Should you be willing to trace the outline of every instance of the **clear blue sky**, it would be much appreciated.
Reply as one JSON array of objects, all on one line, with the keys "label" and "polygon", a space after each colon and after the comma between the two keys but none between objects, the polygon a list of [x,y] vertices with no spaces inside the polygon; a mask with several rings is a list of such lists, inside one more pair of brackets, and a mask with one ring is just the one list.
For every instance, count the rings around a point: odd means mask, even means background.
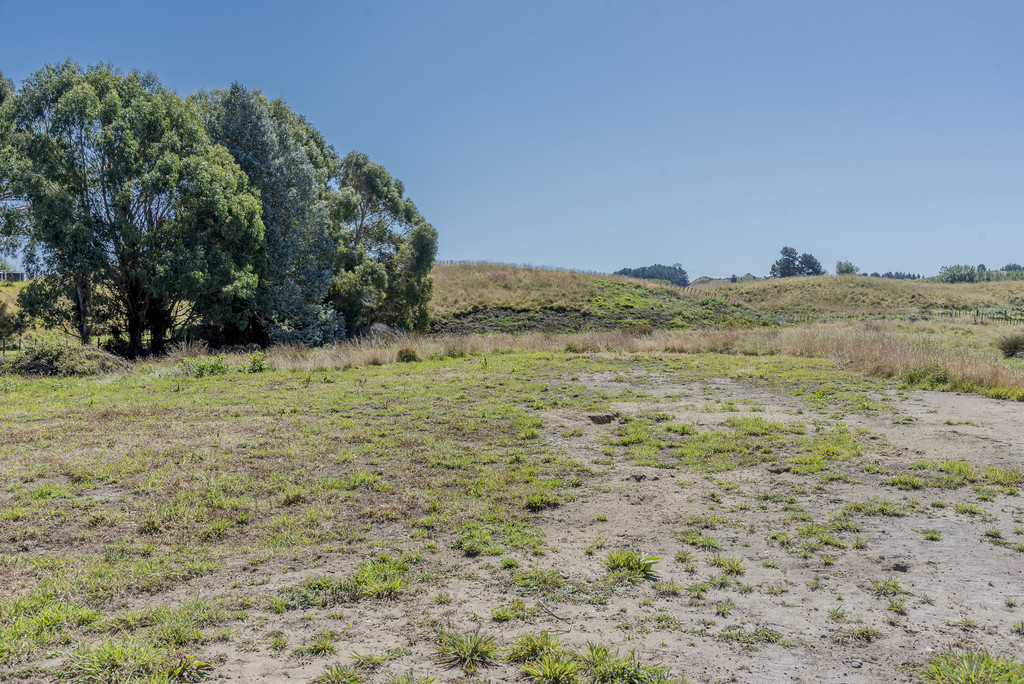
[{"label": "clear blue sky", "polygon": [[84,64],[108,61],[123,69],[150,70],[181,95],[238,81],[284,99],[323,132],[340,153],[360,149],[405,182],[409,194],[440,233],[439,258],[527,263],[603,271],[655,263],[681,263],[692,275],[765,274],[784,244],[815,254],[830,271],[841,258],[870,271],[899,270],[934,274],[943,264],[1024,262],[1024,1],[933,0],[630,2],[487,1],[331,2],[84,2],[0,0],[0,69],[17,83],[45,64],[71,58]]}]

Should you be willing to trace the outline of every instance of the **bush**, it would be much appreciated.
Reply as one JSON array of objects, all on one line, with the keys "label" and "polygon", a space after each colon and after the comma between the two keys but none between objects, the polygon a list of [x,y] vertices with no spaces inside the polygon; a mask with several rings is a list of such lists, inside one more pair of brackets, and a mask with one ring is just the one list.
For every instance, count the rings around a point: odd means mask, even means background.
[{"label": "bush", "polygon": [[215,375],[221,375],[229,373],[232,369],[225,359],[225,354],[220,354],[212,358],[204,357],[188,357],[179,362],[176,367],[182,375],[197,377],[201,377]]},{"label": "bush", "polygon": [[242,373],[261,373],[268,370],[269,366],[267,362],[265,353],[259,350],[250,353],[248,361],[239,366],[238,371]]},{"label": "bush", "polygon": [[0,360],[0,372],[4,372],[25,375],[58,376],[83,376],[130,370],[131,366],[128,362],[114,355],[95,348],[73,344],[47,342],[25,350],[6,362]]},{"label": "bush", "polygon": [[402,363],[419,361],[418,353],[415,348],[406,346],[398,349],[396,357],[397,361]]},{"label": "bush", "polygon": [[1005,358],[1011,358],[1019,355],[1024,356],[1024,330],[1019,330],[1007,334],[999,338],[996,343],[997,346]]}]

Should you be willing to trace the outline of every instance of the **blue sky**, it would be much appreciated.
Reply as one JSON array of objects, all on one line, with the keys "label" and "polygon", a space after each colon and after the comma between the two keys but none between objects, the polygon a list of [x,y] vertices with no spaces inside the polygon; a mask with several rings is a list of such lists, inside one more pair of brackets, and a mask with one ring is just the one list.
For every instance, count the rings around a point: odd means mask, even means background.
[{"label": "blue sky", "polygon": [[1024,2],[928,0],[835,2],[771,0],[686,2],[429,1],[391,2],[76,2],[0,1],[0,69],[17,83],[45,64],[65,59],[152,71],[180,95],[239,82],[285,99],[321,131],[341,154],[360,149],[401,179],[423,214],[440,231],[439,259],[526,263],[602,271],[654,263],[681,263],[693,276],[766,273],[782,245],[815,254],[831,271],[839,258],[870,271],[899,270],[935,274],[943,264],[1024,262]]}]

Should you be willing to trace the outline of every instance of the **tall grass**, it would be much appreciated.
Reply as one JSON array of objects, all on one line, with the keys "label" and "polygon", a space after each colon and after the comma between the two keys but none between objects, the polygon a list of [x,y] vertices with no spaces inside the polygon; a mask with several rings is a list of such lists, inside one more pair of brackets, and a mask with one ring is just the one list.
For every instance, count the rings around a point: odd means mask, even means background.
[{"label": "tall grass", "polygon": [[[347,342],[320,348],[281,346],[271,348],[266,355],[271,368],[304,372],[396,363],[400,358],[433,359],[472,356],[512,351],[534,351],[584,353],[716,353],[761,356],[778,354],[832,359],[845,367],[871,376],[901,380],[915,386],[979,393],[994,397],[1024,400],[1024,372],[1002,359],[997,349],[950,343],[940,336],[928,336],[910,327],[886,329],[874,325],[833,323],[781,328],[714,328],[679,331],[652,331],[632,329],[564,334],[550,333],[422,336],[412,334],[395,341],[377,339]],[[242,356],[228,362],[243,362]]]}]

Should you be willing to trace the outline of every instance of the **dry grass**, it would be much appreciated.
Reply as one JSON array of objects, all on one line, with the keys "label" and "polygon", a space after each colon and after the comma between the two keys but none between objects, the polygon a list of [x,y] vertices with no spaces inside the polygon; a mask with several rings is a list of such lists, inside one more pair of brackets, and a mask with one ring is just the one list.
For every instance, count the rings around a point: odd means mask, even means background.
[{"label": "dry grass", "polygon": [[599,275],[566,270],[556,270],[533,267],[482,263],[457,263],[453,264],[437,264],[431,273],[434,283],[434,292],[430,307],[431,317],[435,320],[448,318],[459,313],[490,308],[507,308],[517,310],[535,310],[555,308],[576,309],[587,309],[586,303],[601,296],[598,284],[603,281],[616,281],[640,286],[654,295],[671,299],[695,299],[702,295],[689,289],[652,281],[611,275]]},{"label": "dry grass", "polygon": [[[595,331],[569,335],[545,333],[521,334],[407,336],[393,342],[380,339],[348,342],[320,348],[278,346],[268,350],[267,360],[274,369],[307,372],[397,363],[400,350],[409,350],[422,360],[492,354],[510,351],[593,353],[718,353],[760,356],[781,354],[802,357],[830,358],[849,368],[876,377],[900,379],[920,385],[1020,399],[1024,398],[1024,372],[1001,358],[995,346],[951,342],[948,338],[924,332],[922,326],[894,326],[887,328],[871,323],[833,323],[784,328],[715,328],[680,331],[655,331],[637,330]],[[200,352],[199,348],[176,351],[160,363],[172,366],[184,356]],[[228,358],[231,363],[242,363],[245,355]]]},{"label": "dry grass", "polygon": [[595,294],[594,276],[576,272],[503,265],[459,263],[461,264],[437,264],[431,274],[434,284],[434,295],[430,305],[431,317],[435,319],[449,317],[457,313],[483,308],[503,308],[526,309],[575,306]]},{"label": "dry grass", "polygon": [[1012,281],[966,284],[951,284],[883,279],[860,276],[838,277],[803,277],[767,280],[748,283],[718,283],[699,286],[701,292],[736,305],[746,305],[777,313],[849,315],[880,314],[906,314],[938,309],[972,309],[1020,305],[1024,300],[1024,282]]}]

